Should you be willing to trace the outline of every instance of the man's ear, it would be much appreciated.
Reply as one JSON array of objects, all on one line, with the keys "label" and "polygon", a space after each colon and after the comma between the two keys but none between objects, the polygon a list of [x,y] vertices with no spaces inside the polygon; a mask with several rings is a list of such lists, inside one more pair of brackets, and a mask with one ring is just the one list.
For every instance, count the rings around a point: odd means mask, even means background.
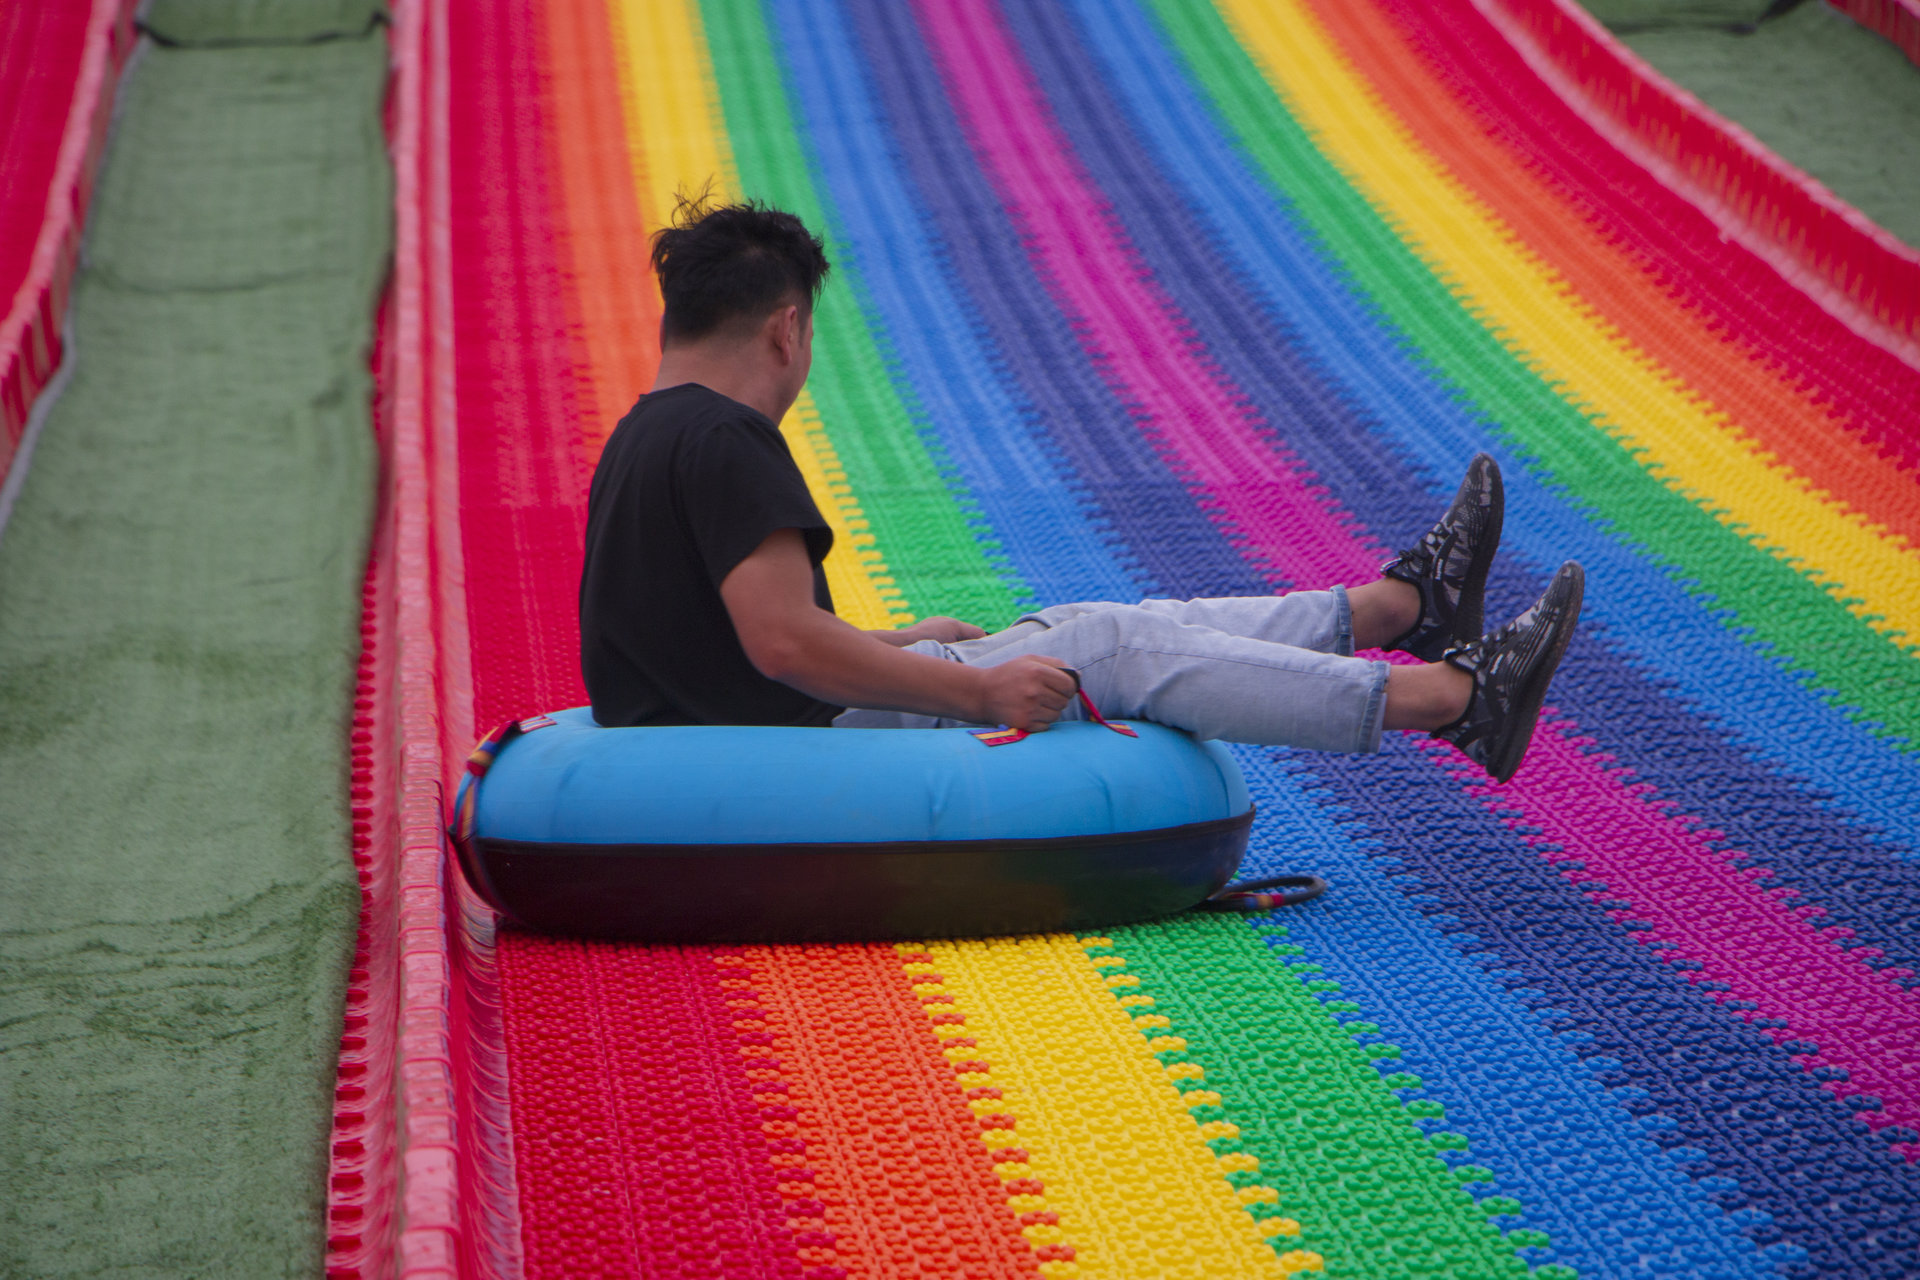
[{"label": "man's ear", "polygon": [[768,321],[768,336],[781,356],[783,364],[790,364],[798,359],[802,325],[800,310],[797,305],[788,305],[773,312]]}]

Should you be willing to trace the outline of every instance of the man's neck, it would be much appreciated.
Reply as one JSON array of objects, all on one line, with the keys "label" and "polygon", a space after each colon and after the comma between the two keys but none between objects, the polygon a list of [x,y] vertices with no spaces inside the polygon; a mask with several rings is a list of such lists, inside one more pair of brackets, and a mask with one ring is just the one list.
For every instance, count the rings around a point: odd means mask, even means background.
[{"label": "man's neck", "polygon": [[671,347],[663,353],[652,389],[656,391],[688,383],[696,383],[757,410],[777,423],[790,405],[783,398],[776,371],[762,370],[734,343],[687,343]]}]

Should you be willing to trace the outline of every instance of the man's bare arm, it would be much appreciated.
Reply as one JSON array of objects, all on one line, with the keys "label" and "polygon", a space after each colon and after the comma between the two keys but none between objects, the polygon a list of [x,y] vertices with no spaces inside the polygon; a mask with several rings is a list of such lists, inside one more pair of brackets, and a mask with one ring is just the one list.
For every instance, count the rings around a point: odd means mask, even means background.
[{"label": "man's bare arm", "polygon": [[776,530],[722,581],[720,592],[747,657],[762,674],[821,700],[839,705],[903,711],[1036,730],[1053,723],[1075,691],[1075,679],[1054,659],[1027,655],[991,668],[976,668],[901,650],[819,608],[813,599],[812,568],[799,530]]}]

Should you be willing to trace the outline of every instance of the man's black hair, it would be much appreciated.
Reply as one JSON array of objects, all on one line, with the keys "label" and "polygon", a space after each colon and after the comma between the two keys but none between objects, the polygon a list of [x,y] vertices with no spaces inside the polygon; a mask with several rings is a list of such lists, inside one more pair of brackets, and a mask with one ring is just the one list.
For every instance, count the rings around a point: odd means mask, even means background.
[{"label": "man's black hair", "polygon": [[650,257],[664,296],[661,344],[702,338],[735,321],[758,321],[789,299],[797,299],[802,311],[809,315],[830,268],[822,244],[796,216],[753,201],[712,206],[704,193],[679,197],[672,225],[655,233]]}]

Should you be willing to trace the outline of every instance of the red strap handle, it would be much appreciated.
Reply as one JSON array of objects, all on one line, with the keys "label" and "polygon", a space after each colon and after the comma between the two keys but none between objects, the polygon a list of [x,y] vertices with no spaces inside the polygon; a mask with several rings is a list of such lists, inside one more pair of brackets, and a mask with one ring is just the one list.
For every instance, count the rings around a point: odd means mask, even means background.
[{"label": "red strap handle", "polygon": [[[1063,668],[1074,677],[1076,685],[1076,695],[1085,709],[1089,719],[1117,733],[1129,737],[1138,738],[1137,732],[1130,727],[1110,721],[1099,712],[1081,685],[1080,673],[1072,668]],[[1028,731],[1004,727],[1001,728],[974,730],[973,735],[988,746],[999,746],[1019,742],[1032,735]]]}]

